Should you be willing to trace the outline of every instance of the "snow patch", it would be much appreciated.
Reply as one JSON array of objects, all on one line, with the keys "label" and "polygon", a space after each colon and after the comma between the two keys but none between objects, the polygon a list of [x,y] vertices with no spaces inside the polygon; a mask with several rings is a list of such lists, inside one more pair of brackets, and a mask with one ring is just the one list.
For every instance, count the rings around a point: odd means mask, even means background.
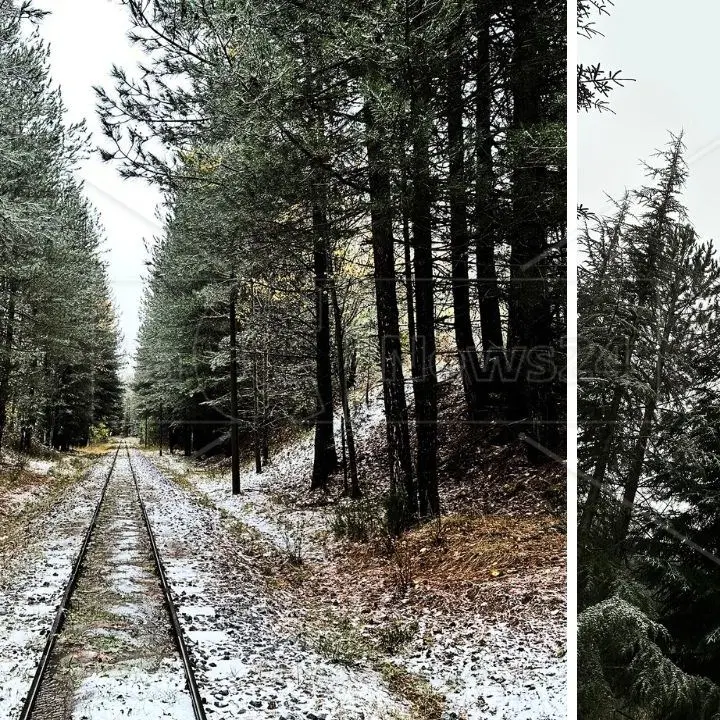
[{"label": "snow patch", "polygon": [[146,720],[194,720],[194,714],[190,698],[185,689],[185,680],[180,660],[170,661],[164,660],[159,667],[144,666],[124,667],[115,667],[99,675],[93,675],[85,679],[76,693],[72,720],[114,720],[125,717],[142,718]]}]

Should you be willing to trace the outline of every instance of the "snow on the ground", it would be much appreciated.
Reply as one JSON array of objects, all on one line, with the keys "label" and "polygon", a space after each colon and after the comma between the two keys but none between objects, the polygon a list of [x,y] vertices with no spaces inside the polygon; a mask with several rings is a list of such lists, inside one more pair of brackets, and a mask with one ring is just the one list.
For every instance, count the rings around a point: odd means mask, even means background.
[{"label": "snow on the ground", "polygon": [[[23,482],[22,487],[17,487],[12,478],[14,472],[25,471],[31,473],[39,478],[46,478],[57,463],[49,460],[29,459],[13,451],[4,450],[0,454],[0,468],[4,473],[4,482],[0,483],[0,513],[11,517],[20,514],[33,503],[40,500],[50,493],[48,484],[39,480],[33,483]],[[2,540],[2,529],[0,529],[0,540]]]},{"label": "snow on the ground", "polygon": [[38,476],[47,476],[58,461],[56,460],[33,458],[27,456],[6,448],[0,451],[0,465],[4,465],[10,467],[22,468],[29,471]]},{"label": "snow on the ground", "polygon": [[[431,634],[434,642],[429,650],[420,641],[411,644],[394,660],[406,669],[426,678],[435,689],[445,695],[448,716],[472,720],[494,719],[541,720],[566,717],[567,663],[564,653],[566,626],[564,617],[544,617],[537,620],[534,630],[519,630],[491,620],[466,615],[462,619],[462,632],[454,629],[455,621],[447,617],[427,616],[419,618],[419,637]],[[215,474],[193,473],[191,464],[181,456],[152,457],[152,462],[184,476],[217,507],[261,533],[264,539],[286,553],[295,536],[303,536],[303,559],[310,561],[324,560],[326,546],[322,539],[327,528],[328,512],[295,507],[287,498],[296,499],[299,485],[306,493],[313,456],[313,437],[309,435],[276,452],[262,474],[255,474],[254,465],[241,468],[242,495],[231,495],[229,471]],[[354,428],[360,447],[384,420],[382,397],[378,396],[354,410]]]},{"label": "snow on the ground", "polygon": [[[567,670],[565,659],[559,657],[558,641],[561,627],[551,628],[541,624],[532,635],[504,625],[487,622],[481,618],[470,619],[460,628],[443,628],[441,635],[435,635],[429,648],[413,643],[393,659],[397,664],[426,678],[434,688],[445,695],[447,712],[452,716],[472,720],[491,718],[497,720],[554,720],[566,717]],[[420,635],[425,624],[420,621]]]},{"label": "snow on the ground", "polygon": [[14,719],[18,714],[28,690],[48,632],[52,624],[75,558],[80,550],[83,537],[93,513],[112,458],[106,458],[87,473],[83,482],[74,483],[64,497],[46,513],[33,520],[27,535],[29,541],[12,560],[12,571],[4,567],[0,582],[0,720]]},{"label": "snow on the ground", "polygon": [[56,462],[49,460],[32,459],[28,462],[27,466],[30,471],[36,474],[45,476],[49,474]]},{"label": "snow on the ground", "polygon": [[171,662],[166,660],[158,667],[136,664],[130,668],[126,663],[103,671],[102,675],[96,674],[84,679],[76,694],[76,704],[73,710],[72,720],[115,720],[126,717],[139,718],[146,720],[194,720],[195,716],[190,698],[185,688],[185,682],[181,663],[179,659]]},{"label": "snow on the ground", "polygon": [[[4,514],[11,516],[17,516],[33,503],[38,501],[48,494],[47,486],[34,485],[33,486],[12,492],[3,494],[0,498]],[[0,542],[5,535],[0,530]]]},{"label": "snow on the ground", "polygon": [[[256,474],[254,464],[241,467],[240,483],[242,495],[232,496],[229,470],[212,475],[197,475],[192,477],[193,485],[210,498],[215,506],[242,520],[244,524],[258,531],[282,552],[287,552],[296,540],[303,540],[303,558],[310,560],[321,560],[325,554],[322,540],[328,528],[326,516],[313,509],[303,509],[293,505],[298,495],[304,495],[309,487],[314,448],[312,433],[308,433],[297,441],[271,453],[270,461],[261,474]],[[370,396],[370,403],[356,406],[351,413],[357,446],[364,445],[384,420],[384,409],[382,395]],[[158,466],[182,475],[189,471],[188,459],[182,456],[165,454],[162,458],[155,455],[150,459]],[[340,429],[340,416],[336,415],[334,424],[337,448],[341,446]]]},{"label": "snow on the ground", "polygon": [[222,529],[217,512],[193,502],[191,495],[167,479],[142,455],[134,453],[134,461],[140,485],[178,607],[178,611],[196,666],[196,676],[214,720],[228,720],[241,716],[250,720],[277,716],[289,720],[359,720],[363,718],[378,720],[402,709],[385,688],[378,675],[370,670],[343,667],[332,663],[285,629],[283,614],[266,593],[264,582],[244,556],[237,542]]},{"label": "snow on the ground", "polygon": [[55,707],[62,707],[70,720],[97,720],[133,717],[151,719],[193,720],[194,716],[190,695],[187,691],[183,667],[170,634],[170,624],[153,561],[149,538],[142,518],[127,457],[123,453],[118,456],[91,539],[68,616],[54,650],[50,671],[44,680],[33,717],[56,718]]}]

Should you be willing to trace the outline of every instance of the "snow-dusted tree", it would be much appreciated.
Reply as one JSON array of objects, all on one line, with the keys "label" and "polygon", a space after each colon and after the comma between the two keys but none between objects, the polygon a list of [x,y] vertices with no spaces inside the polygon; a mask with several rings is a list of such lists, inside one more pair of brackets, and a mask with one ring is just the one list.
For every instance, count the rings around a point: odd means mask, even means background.
[{"label": "snow-dusted tree", "polygon": [[33,32],[31,24],[42,16],[25,3],[21,5],[2,0],[0,7],[0,145],[3,160],[0,171],[0,445],[10,428],[23,448],[28,450],[34,432],[51,444],[65,446],[87,441],[93,422],[116,423],[119,417],[119,378],[118,333],[110,302],[105,270],[99,258],[100,228],[71,173],[79,156],[83,136],[81,127],[66,127],[63,123],[63,108],[59,93],[51,88],[47,64],[47,49]]},{"label": "snow-dusted tree", "polygon": [[713,609],[718,597],[715,486],[720,449],[717,434],[720,364],[716,349],[720,340],[720,265],[711,244],[700,242],[690,224],[680,196],[686,175],[681,138],[674,138],[659,156],[661,165],[647,169],[651,183],[619,201],[615,213],[585,230],[585,262],[580,274],[580,418],[579,459],[587,474],[583,475],[579,529],[579,582],[580,618],[579,653],[582,658],[579,693],[583,717],[602,718],[615,709],[652,718],[717,717],[720,675],[715,644],[718,628]]},{"label": "snow-dusted tree", "polygon": [[[514,378],[503,371],[503,383],[487,383],[484,353],[502,358],[509,305],[513,345],[559,348],[564,320],[563,230],[564,6],[556,1],[524,3],[429,3],[291,2],[287,0],[217,1],[199,3],[124,0],[133,20],[134,36],[150,57],[140,80],[116,69],[114,90],[99,89],[100,109],[111,146],[105,157],[121,160],[124,173],[145,176],[167,188],[169,212],[195,205],[197,222],[185,239],[219,266],[205,294],[212,304],[220,301],[220,277],[237,276],[224,290],[237,293],[237,347],[239,394],[246,374],[242,332],[258,355],[262,333],[247,316],[247,286],[253,284],[255,322],[287,312],[286,334],[269,339],[268,357],[278,356],[284,342],[302,350],[285,370],[306,406],[307,380],[314,386],[315,461],[310,485],[323,488],[336,463],[332,407],[342,405],[345,426],[352,420],[345,403],[350,376],[343,339],[354,337],[351,317],[374,317],[376,364],[383,379],[389,484],[405,525],[438,512],[436,336],[443,331],[437,316],[454,315],[457,376],[466,391],[468,418],[494,415],[507,420],[506,407],[513,400],[512,422],[530,432],[563,423],[557,400],[563,386],[554,379],[530,393],[527,362]],[[218,312],[212,359],[219,381],[207,403],[222,405],[232,393],[232,322]],[[335,314],[332,294],[342,287],[359,313]],[[531,304],[542,308],[544,324],[539,329],[526,322]],[[155,322],[148,312],[146,341],[149,367]],[[414,412],[409,411],[404,378],[413,377]],[[506,262],[509,244],[514,247],[512,273]],[[338,257],[358,259],[358,263],[335,263]],[[539,83],[523,82],[525,71]],[[413,460],[411,432],[417,436]]]}]

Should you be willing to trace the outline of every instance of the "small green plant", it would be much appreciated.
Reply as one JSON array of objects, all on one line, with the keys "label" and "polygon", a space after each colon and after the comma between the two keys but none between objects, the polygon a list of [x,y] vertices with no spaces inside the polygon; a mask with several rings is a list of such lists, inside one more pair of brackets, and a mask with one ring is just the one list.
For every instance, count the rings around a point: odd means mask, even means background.
[{"label": "small green plant", "polygon": [[305,523],[303,518],[294,524],[288,521],[284,521],[281,526],[282,530],[286,556],[291,565],[298,566],[303,565],[304,555],[305,529]]},{"label": "small green plant", "polygon": [[111,432],[108,426],[104,423],[100,423],[93,425],[90,429],[90,440],[91,444],[99,444],[108,442],[111,436]]},{"label": "small green plant", "polygon": [[397,487],[385,496],[383,502],[385,513],[385,518],[384,525],[386,533],[392,537],[398,537],[408,526],[408,509],[407,496],[403,487]]},{"label": "small green plant", "polygon": [[359,664],[361,660],[367,656],[368,650],[366,643],[347,618],[343,618],[339,623],[321,632],[314,637],[314,645],[316,650],[335,663],[348,666],[354,666]]},{"label": "small green plant", "polygon": [[336,539],[345,538],[354,542],[368,542],[379,534],[382,528],[382,519],[379,506],[366,499],[340,505],[335,510],[331,520],[331,530]]},{"label": "small green plant", "polygon": [[417,621],[413,621],[409,623],[402,623],[396,620],[379,628],[378,632],[377,643],[379,650],[388,655],[393,655],[398,652],[417,635],[419,628]]}]

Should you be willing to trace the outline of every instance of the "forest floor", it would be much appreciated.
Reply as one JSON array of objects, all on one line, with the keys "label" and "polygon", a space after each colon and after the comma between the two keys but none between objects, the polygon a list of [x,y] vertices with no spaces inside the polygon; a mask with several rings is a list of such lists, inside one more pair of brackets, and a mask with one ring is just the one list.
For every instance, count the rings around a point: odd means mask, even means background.
[{"label": "forest floor", "polygon": [[[446,406],[441,463],[443,518],[393,540],[380,530],[380,498],[384,489],[382,402],[377,395],[356,409],[354,419],[364,497],[360,502],[343,499],[341,472],[326,493],[308,492],[312,453],[312,436],[296,439],[274,454],[260,476],[249,463],[241,475],[242,495],[232,496],[226,459],[193,460],[177,455],[146,453],[162,478],[169,478],[202,509],[213,513],[226,533],[237,538],[246,564],[263,579],[266,599],[281,613],[285,627],[339,667],[377,673],[412,718],[536,720],[565,717],[566,676],[565,467],[559,463],[536,467],[526,463],[522,446],[493,444],[493,429],[467,427],[453,421],[451,402]],[[350,524],[364,541],[352,541],[337,535]],[[376,709],[365,718],[389,717]]]}]

